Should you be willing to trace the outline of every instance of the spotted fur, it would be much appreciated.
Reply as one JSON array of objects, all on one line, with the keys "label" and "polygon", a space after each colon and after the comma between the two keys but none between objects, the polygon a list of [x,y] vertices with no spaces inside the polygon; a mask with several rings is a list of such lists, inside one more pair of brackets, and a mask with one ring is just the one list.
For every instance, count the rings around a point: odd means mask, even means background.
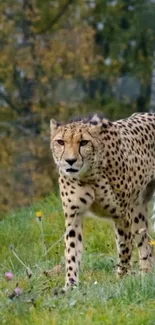
[{"label": "spotted fur", "polygon": [[116,236],[116,242],[118,254],[118,263],[117,272],[119,276],[123,276],[129,269],[133,246],[136,241],[139,250],[140,266],[141,270],[147,272],[152,270],[151,250],[148,241],[148,212],[147,205],[153,194],[155,187],[155,114],[144,113],[146,114],[135,114],[128,118],[114,122],[109,121],[96,115],[89,120],[83,120],[61,125],[52,120],[51,123],[51,148],[55,162],[59,169],[59,184],[65,219],[66,230],[65,241],[66,275],[65,290],[69,287],[77,284],[82,253],[82,228],[83,216],[90,212],[99,217],[112,219],[114,223]]}]

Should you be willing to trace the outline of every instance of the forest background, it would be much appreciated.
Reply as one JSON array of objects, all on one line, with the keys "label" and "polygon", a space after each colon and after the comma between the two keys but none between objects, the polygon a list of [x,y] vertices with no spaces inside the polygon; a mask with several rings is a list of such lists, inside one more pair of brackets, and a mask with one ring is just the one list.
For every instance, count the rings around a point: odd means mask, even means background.
[{"label": "forest background", "polygon": [[155,63],[155,1],[139,0],[47,0],[6,0],[0,2],[0,141],[0,204],[1,218],[11,209],[31,204],[57,190],[56,183],[57,174],[51,156],[49,145],[49,122],[51,117],[61,121],[65,121],[72,117],[85,116],[93,112],[102,112],[109,118],[113,120],[127,116],[137,111],[141,112],[155,110]]}]

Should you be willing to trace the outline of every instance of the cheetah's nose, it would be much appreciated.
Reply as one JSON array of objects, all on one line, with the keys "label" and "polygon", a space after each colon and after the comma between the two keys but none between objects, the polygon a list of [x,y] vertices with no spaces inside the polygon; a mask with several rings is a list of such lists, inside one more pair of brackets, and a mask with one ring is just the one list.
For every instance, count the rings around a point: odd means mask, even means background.
[{"label": "cheetah's nose", "polygon": [[70,165],[72,166],[76,161],[78,159],[66,159],[66,162]]}]

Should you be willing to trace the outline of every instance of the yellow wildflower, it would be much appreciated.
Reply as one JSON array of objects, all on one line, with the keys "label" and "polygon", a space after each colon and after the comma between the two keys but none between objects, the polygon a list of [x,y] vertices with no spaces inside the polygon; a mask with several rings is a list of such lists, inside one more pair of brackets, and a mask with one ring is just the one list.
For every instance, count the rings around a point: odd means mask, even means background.
[{"label": "yellow wildflower", "polygon": [[150,240],[149,242],[150,246],[155,246],[155,240]]},{"label": "yellow wildflower", "polygon": [[39,220],[41,220],[41,219],[43,215],[42,211],[38,211],[37,210],[36,215]]}]

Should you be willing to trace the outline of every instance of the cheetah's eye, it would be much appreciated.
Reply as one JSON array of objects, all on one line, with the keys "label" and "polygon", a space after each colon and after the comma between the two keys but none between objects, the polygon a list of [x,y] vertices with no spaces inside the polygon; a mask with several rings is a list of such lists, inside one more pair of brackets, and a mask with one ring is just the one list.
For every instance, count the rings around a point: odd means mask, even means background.
[{"label": "cheetah's eye", "polygon": [[81,140],[80,142],[80,146],[83,146],[87,145],[89,141],[87,140]]},{"label": "cheetah's eye", "polygon": [[58,138],[57,143],[62,146],[64,145],[64,141],[60,139],[59,140]]}]

